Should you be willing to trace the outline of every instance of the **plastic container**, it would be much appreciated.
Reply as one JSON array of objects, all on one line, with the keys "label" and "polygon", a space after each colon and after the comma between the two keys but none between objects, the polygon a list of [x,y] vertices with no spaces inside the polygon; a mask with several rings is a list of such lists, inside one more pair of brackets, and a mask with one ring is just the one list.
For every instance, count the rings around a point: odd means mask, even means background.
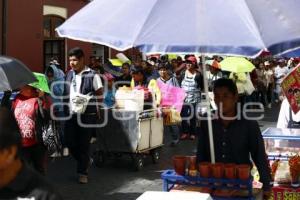
[{"label": "plastic container", "polygon": [[249,179],[250,175],[250,166],[245,164],[240,164],[242,165],[237,165],[237,170],[238,178],[242,180],[246,180]]},{"label": "plastic container", "polygon": [[120,87],[116,92],[115,98],[116,100],[116,104],[117,108],[122,109],[129,111],[142,111],[144,106],[144,91],[135,89],[133,91],[131,88],[125,87]]},{"label": "plastic container", "polygon": [[179,175],[185,175],[186,169],[186,163],[187,159],[186,156],[173,156],[173,159],[172,157],[175,172]]},{"label": "plastic container", "polygon": [[210,178],[212,176],[211,173],[212,175],[211,163],[207,162],[200,162],[198,165],[198,170],[200,174],[200,177],[206,178]]},{"label": "plastic container", "polygon": [[[227,163],[229,164],[225,164],[224,167],[224,177],[228,179],[236,179],[236,165],[232,163]],[[226,185],[230,187],[234,186],[234,184],[229,183]]]},{"label": "plastic container", "polygon": [[[215,178],[219,179],[223,178],[224,174],[224,164],[222,163],[214,163],[216,164],[212,164],[212,177]],[[218,186],[222,184],[223,183],[216,182],[215,185]]]},{"label": "plastic container", "polygon": [[228,163],[230,164],[225,164],[224,167],[224,177],[230,179],[235,179],[236,177],[236,165],[232,163]]},{"label": "plastic container", "polygon": [[222,163],[214,163],[216,164],[212,164],[212,177],[215,178],[223,178],[224,172],[224,164]]}]

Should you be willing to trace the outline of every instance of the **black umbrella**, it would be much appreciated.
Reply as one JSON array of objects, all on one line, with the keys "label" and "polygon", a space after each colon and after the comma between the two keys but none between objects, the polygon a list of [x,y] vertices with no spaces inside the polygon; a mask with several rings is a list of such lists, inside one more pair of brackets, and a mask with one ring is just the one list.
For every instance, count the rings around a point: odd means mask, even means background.
[{"label": "black umbrella", "polygon": [[0,91],[4,91],[17,89],[23,86],[36,81],[36,79],[32,72],[21,62],[17,59],[5,56],[0,56]]}]

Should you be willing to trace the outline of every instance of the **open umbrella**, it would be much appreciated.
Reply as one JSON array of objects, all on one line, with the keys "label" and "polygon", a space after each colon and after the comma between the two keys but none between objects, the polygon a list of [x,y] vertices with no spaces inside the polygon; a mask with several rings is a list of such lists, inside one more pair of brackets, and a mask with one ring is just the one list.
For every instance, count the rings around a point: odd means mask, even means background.
[{"label": "open umbrella", "polygon": [[45,75],[40,73],[35,72],[33,73],[37,80],[37,81],[34,82],[29,84],[29,85],[42,91],[48,93],[50,93],[50,89],[49,88],[47,79]]},{"label": "open umbrella", "polygon": [[214,60],[207,60],[206,59],[205,64],[213,67],[217,69],[221,69],[220,63],[218,61]]},{"label": "open umbrella", "polygon": [[118,50],[122,51],[132,47],[139,47],[143,52],[162,53],[204,53],[253,56],[258,55],[263,49],[267,49],[274,55],[289,51],[300,46],[300,21],[298,15],[300,8],[300,4],[298,0],[232,0],[228,1],[224,0],[124,0],[97,0],[90,3],[64,22],[57,30],[58,34],[63,37],[107,45]]},{"label": "open umbrella", "polygon": [[116,58],[117,59],[109,59],[109,60],[113,66],[121,67],[123,64],[123,63],[120,59]]},{"label": "open umbrella", "polygon": [[221,68],[224,71],[234,72],[237,73],[248,72],[252,72],[255,68],[255,67],[251,62],[246,59],[242,57],[227,57],[227,58],[220,62]]},{"label": "open umbrella", "polygon": [[5,56],[0,56],[0,91],[5,91],[17,89],[23,86],[33,82],[37,80],[36,79],[32,72],[21,62],[18,60],[14,58]]},{"label": "open umbrella", "polygon": [[[184,53],[202,53],[202,61],[204,61],[204,54],[216,54],[254,56],[259,55],[263,49],[267,49],[275,55],[279,54],[283,52],[288,52],[300,46],[300,21],[298,15],[300,8],[299,0],[288,0],[284,1],[280,0],[229,0],[166,0],[97,0],[90,3],[67,20],[59,27],[56,30],[61,37],[67,37],[72,39],[91,42],[106,45],[121,51],[125,50],[132,47],[137,47],[145,53]],[[208,122],[211,157],[212,162],[215,162],[212,129],[210,119]],[[208,93],[208,89],[206,73],[204,73],[204,80],[205,92]],[[210,116],[210,109],[208,109],[208,116]],[[202,62],[205,70],[205,62]]]}]

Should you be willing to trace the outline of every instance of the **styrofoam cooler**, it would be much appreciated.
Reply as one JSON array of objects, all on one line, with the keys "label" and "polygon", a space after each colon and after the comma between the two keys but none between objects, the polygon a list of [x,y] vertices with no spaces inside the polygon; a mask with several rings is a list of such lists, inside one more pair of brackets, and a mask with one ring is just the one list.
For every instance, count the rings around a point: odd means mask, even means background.
[{"label": "styrofoam cooler", "polygon": [[123,109],[129,111],[137,111],[141,112],[143,110],[144,104],[144,91],[142,90],[138,90],[118,89],[115,96],[116,102],[116,104],[119,109]]}]

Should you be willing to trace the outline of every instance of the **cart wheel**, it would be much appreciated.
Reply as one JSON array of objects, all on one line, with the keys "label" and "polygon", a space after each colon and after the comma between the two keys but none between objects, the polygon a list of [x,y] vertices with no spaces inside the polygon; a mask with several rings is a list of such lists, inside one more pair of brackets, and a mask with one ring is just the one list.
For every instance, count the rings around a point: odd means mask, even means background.
[{"label": "cart wheel", "polygon": [[137,155],[133,156],[133,160],[134,168],[135,171],[138,171],[142,169],[144,165],[144,162],[143,155],[139,154],[135,154]]},{"label": "cart wheel", "polygon": [[95,166],[99,167],[100,168],[101,166],[102,168],[105,162],[105,153],[102,151],[99,151],[95,152],[94,162]]},{"label": "cart wheel", "polygon": [[122,157],[122,153],[114,153],[114,158],[118,158],[117,159]]},{"label": "cart wheel", "polygon": [[155,149],[151,150],[152,163],[153,162],[154,164],[158,163],[158,161],[160,158],[160,154],[159,150]]}]

